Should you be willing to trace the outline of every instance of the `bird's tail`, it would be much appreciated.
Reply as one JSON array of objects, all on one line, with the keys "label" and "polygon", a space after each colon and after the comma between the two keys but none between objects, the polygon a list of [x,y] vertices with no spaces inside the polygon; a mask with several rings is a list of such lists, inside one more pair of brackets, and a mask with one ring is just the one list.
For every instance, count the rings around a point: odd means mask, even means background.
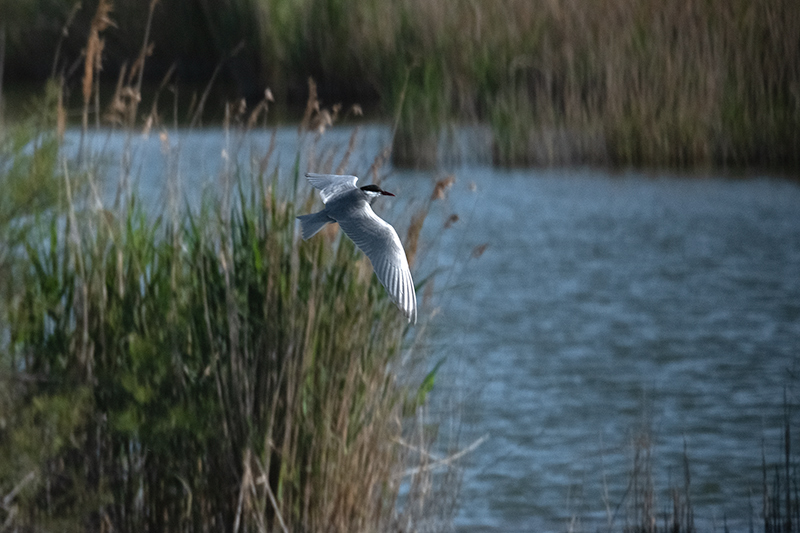
[{"label": "bird's tail", "polygon": [[301,221],[302,235],[303,239],[306,240],[310,238],[318,232],[328,223],[334,221],[326,215],[324,211],[320,211],[316,213],[305,215],[301,215],[297,217]]}]

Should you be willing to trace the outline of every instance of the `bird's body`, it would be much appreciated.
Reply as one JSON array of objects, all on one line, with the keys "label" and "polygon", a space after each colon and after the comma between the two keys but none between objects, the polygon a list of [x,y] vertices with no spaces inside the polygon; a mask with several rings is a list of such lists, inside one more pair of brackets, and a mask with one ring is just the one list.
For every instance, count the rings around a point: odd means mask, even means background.
[{"label": "bird's body", "polygon": [[313,186],[319,190],[325,208],[319,212],[296,217],[301,221],[303,240],[309,239],[328,223],[337,222],[348,237],[365,253],[372,263],[374,271],[392,299],[411,323],[416,323],[417,309],[415,290],[404,249],[394,228],[375,214],[371,207],[371,201],[381,195],[394,196],[375,185],[368,185],[360,188],[356,186],[358,177],[309,173],[305,175]]}]

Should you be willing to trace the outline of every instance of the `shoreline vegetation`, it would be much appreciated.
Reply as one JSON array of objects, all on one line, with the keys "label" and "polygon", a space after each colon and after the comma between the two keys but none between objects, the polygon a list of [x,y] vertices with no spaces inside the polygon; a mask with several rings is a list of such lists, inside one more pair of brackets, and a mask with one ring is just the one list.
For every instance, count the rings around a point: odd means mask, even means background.
[{"label": "shoreline vegetation", "polygon": [[[129,152],[109,168],[97,164],[104,154],[83,154],[79,161],[62,159],[51,117],[49,130],[30,135],[10,162],[3,184],[19,184],[15,200],[28,193],[34,196],[3,225],[2,354],[0,377],[0,522],[3,530],[126,531],[373,531],[411,529],[452,516],[455,501],[437,494],[459,482],[457,465],[434,457],[435,425],[425,414],[426,398],[436,374],[419,375],[425,361],[418,330],[408,327],[351,241],[334,233],[307,244],[300,239],[295,215],[308,210],[315,197],[302,183],[296,161],[289,175],[271,166],[266,146],[261,167],[231,169],[220,176],[219,193],[207,195],[199,209],[181,208],[179,175],[169,166],[162,214],[148,214],[144,205],[158,200],[142,198],[121,179],[117,200],[105,207],[98,194],[105,180],[136,160]],[[181,149],[162,132],[164,158],[179,158]],[[279,197],[282,180],[296,184],[287,198]],[[22,146],[32,147],[31,159],[24,156]],[[245,133],[242,127],[232,127],[231,135]],[[43,187],[30,188],[31,178]]]},{"label": "shoreline vegetation", "polygon": [[[311,81],[306,113],[299,128],[296,158],[285,166],[272,160],[272,145],[245,165],[235,156],[269,108],[270,94],[249,108],[244,102],[225,105],[223,169],[199,206],[185,206],[179,169],[180,143],[171,140],[155,102],[142,119],[140,94],[148,44],[119,81],[110,104],[100,105],[98,77],[103,67],[103,33],[112,26],[110,3],[101,1],[89,28],[81,86],[81,148],[72,156],[61,145],[67,121],[63,78],[48,81],[44,95],[32,102],[37,111],[22,123],[0,129],[0,280],[0,531],[355,531],[418,530],[452,522],[460,476],[457,453],[426,408],[438,366],[426,374],[425,323],[409,328],[373,274],[370,264],[350,240],[331,230],[312,242],[301,241],[295,214],[308,212],[316,196],[302,178],[301,159],[318,171],[348,170],[352,144],[337,162],[315,155],[326,125],[333,124],[337,112],[319,104]],[[136,190],[137,153],[129,147],[115,158],[82,142],[103,119],[129,136],[158,135],[165,161],[162,198],[142,198]],[[416,242],[430,205],[419,212],[407,231],[406,240]],[[380,180],[388,152],[384,151],[361,174]],[[103,193],[117,188],[113,202]]]},{"label": "shoreline vegetation", "polygon": [[[109,26],[98,31],[104,67],[103,84],[111,86],[126,68],[130,74],[147,55],[149,69],[137,72],[139,89],[143,78],[155,86],[168,77],[170,86],[214,80],[215,97],[229,101],[242,98],[254,104],[270,86],[278,108],[301,105],[307,99],[306,79],[314,77],[325,105],[359,103],[389,122],[398,117],[392,160],[398,166],[430,167],[436,163],[436,140],[457,124],[485,124],[491,129],[493,162],[498,165],[544,165],[579,164],[690,167],[697,166],[756,166],[791,169],[800,168],[800,5],[794,1],[707,0],[700,2],[641,0],[482,1],[462,0],[451,2],[356,0],[226,0],[221,3],[117,0],[107,14]],[[88,53],[84,36],[92,26],[95,2],[76,9],[74,2],[64,0],[50,4],[50,12],[36,16],[20,8],[6,7],[7,72],[30,77],[63,76],[65,105],[71,109],[81,101],[82,54]],[[35,54],[43,67],[27,66]],[[141,46],[147,28],[147,46]],[[202,99],[202,91],[189,98]]]}]

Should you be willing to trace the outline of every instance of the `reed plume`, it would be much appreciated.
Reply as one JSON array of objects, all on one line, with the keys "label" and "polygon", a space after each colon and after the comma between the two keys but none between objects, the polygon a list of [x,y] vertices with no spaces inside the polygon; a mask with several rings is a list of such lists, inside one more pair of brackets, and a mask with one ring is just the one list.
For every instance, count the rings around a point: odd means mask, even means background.
[{"label": "reed plume", "polygon": [[91,22],[85,52],[84,72],[82,84],[83,106],[83,130],[87,131],[88,127],[89,104],[93,93],[99,98],[95,87],[99,73],[102,69],[102,57],[105,41],[100,36],[101,32],[117,25],[110,19],[110,14],[113,8],[110,0],[99,0],[95,14]]}]

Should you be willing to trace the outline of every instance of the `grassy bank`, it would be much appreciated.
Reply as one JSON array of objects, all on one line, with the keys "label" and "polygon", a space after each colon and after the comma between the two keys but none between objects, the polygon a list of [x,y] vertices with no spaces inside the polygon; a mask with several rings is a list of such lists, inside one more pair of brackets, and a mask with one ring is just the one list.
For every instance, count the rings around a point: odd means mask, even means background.
[{"label": "grassy bank", "polygon": [[409,79],[402,126],[424,148],[428,142],[419,132],[441,128],[450,117],[488,121],[494,133],[496,163],[507,164],[598,162],[621,164],[799,164],[800,141],[800,5],[788,0],[771,2],[719,1],[698,2],[633,0],[534,2],[523,0],[431,3],[418,0],[357,2],[342,0],[292,3],[293,9],[279,2],[251,2],[258,15],[263,54],[285,72],[299,68],[303,61],[318,61],[322,79],[343,85],[358,79],[370,80],[387,105],[397,102],[400,86]]},{"label": "grassy bank", "polygon": [[[214,7],[205,2],[189,5],[163,0],[155,8],[151,38],[156,48],[149,76],[156,82],[175,60],[179,79],[208,78],[216,65],[238,95],[258,97],[270,85],[279,102],[304,102],[307,76],[315,77],[326,104],[380,101],[388,117],[401,116],[393,154],[397,164],[423,166],[435,161],[436,139],[452,123],[478,121],[492,125],[496,164],[723,165],[800,167],[800,5],[792,0],[762,2],[715,0],[688,3],[679,0],[503,1],[463,0],[452,2],[356,0],[225,0]],[[147,18],[147,3],[119,0],[112,15],[119,27],[108,32],[105,54],[111,72],[141,47],[141,34]],[[85,38],[68,36],[58,68],[66,71],[78,59]],[[73,23],[81,37],[95,6],[86,6]],[[51,26],[59,28],[69,12],[67,1]],[[9,35],[9,50],[24,48],[24,39]],[[175,29],[172,20],[187,21]]]},{"label": "grassy bank", "polygon": [[[426,450],[433,445],[432,427],[419,415],[433,376],[420,384],[415,335],[377,281],[367,260],[346,237],[300,240],[295,215],[309,210],[314,198],[296,162],[283,166],[271,161],[269,146],[253,166],[229,164],[200,207],[182,207],[177,163],[165,167],[164,209],[152,209],[155,198],[140,198],[128,180],[136,155],[82,152],[72,159],[59,150],[56,95],[52,91],[45,122],[2,131],[1,177],[3,190],[21,190],[1,213],[3,279],[0,328],[0,517],[4,530],[125,531],[367,531],[413,529],[431,519],[447,520],[453,504],[434,497],[440,478],[432,479]],[[110,176],[123,176],[116,202],[106,206],[101,197]],[[230,112],[230,139],[247,139],[248,121]],[[176,161],[180,150],[161,129],[164,160]]]}]

